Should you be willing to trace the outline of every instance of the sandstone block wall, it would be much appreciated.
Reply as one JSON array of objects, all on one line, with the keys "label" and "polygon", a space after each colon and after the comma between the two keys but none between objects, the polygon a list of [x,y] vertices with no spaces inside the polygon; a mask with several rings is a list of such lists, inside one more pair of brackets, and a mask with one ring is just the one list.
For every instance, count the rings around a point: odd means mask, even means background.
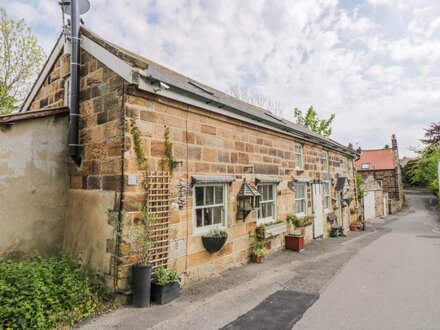
[{"label": "sandstone block wall", "polygon": [[[237,205],[237,195],[245,178],[254,185],[257,177],[273,176],[284,179],[277,187],[277,219],[285,220],[287,215],[294,212],[294,192],[290,189],[289,184],[294,176],[305,176],[318,180],[324,179],[321,161],[322,148],[306,141],[295,141],[290,137],[276,133],[226,117],[131,88],[127,92],[125,107],[127,123],[134,122],[141,132],[142,147],[148,160],[150,171],[160,171],[165,154],[165,130],[169,127],[174,157],[183,163],[175,169],[171,183],[171,243],[169,264],[184,272],[187,280],[194,280],[247,262],[250,255],[250,241],[249,234],[254,234],[257,225],[256,212],[252,211],[244,221],[236,219]],[[227,230],[229,235],[225,247],[219,252],[211,254],[203,248],[200,235],[194,234],[192,188],[190,183],[192,175],[225,175],[234,177],[235,181],[227,187]],[[124,160],[125,168],[125,176],[135,175],[137,179],[137,186],[124,185],[124,206],[131,216],[130,221],[134,221],[139,216],[133,206],[144,198],[143,174],[138,167],[132,134],[127,130],[127,147]],[[348,176],[351,180],[351,188],[347,195],[354,198],[353,162],[344,155],[329,150],[329,175],[334,178],[338,175]],[[297,172],[295,168],[295,142],[304,143],[304,170]],[[266,246],[270,251],[275,251],[284,245],[282,237],[278,236],[266,242]],[[311,187],[309,185],[307,202],[308,214],[312,213]],[[330,227],[325,215],[334,210],[327,210],[324,216],[325,233],[327,237]],[[336,192],[332,185],[332,206],[335,206]],[[130,266],[133,260],[126,256],[123,266]],[[311,239],[312,233],[307,236]]]}]

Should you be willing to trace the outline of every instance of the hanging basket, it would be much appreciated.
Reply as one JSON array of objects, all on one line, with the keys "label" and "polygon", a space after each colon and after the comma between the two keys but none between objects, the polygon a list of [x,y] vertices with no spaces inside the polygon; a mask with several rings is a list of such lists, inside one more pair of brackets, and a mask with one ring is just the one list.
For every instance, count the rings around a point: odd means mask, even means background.
[{"label": "hanging basket", "polygon": [[213,253],[218,252],[224,245],[227,239],[227,236],[202,236],[202,242],[204,247],[208,252]]}]

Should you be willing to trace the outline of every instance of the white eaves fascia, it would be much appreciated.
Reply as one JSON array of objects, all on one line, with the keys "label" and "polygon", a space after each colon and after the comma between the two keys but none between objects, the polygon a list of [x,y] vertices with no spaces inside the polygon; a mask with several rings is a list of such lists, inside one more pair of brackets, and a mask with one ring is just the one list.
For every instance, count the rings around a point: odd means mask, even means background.
[{"label": "white eaves fascia", "polygon": [[61,35],[58,40],[55,46],[52,50],[51,53],[45,63],[42,70],[30,91],[27,95],[19,111],[17,112],[24,112],[28,110],[32,102],[43,84],[49,73],[59,56],[63,50],[65,41],[65,36]]}]

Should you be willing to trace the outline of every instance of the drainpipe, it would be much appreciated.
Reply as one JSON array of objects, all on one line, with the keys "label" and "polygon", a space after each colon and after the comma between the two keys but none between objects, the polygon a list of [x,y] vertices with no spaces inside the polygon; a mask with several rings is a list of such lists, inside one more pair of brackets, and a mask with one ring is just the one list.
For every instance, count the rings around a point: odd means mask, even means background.
[{"label": "drainpipe", "polygon": [[79,98],[80,76],[80,41],[79,37],[80,25],[80,19],[79,4],[78,0],[70,0],[71,12],[71,61],[70,65],[71,73],[70,111],[69,120],[68,152],[70,157],[78,167],[81,165],[82,159],[81,153],[82,149],[82,145],[80,145],[79,136]]}]

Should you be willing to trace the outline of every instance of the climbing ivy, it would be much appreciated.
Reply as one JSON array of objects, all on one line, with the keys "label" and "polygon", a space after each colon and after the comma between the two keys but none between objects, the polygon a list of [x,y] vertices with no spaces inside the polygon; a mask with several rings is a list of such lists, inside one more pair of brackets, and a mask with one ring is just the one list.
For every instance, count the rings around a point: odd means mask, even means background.
[{"label": "climbing ivy", "polygon": [[162,161],[162,170],[165,171],[167,167],[172,175],[174,168],[175,158],[173,154],[173,144],[170,139],[170,132],[169,127],[165,128],[164,136],[165,142],[164,141],[165,149],[165,157]]},{"label": "climbing ivy", "polygon": [[141,139],[141,133],[134,120],[131,123],[131,132],[133,136],[134,147],[137,160],[140,170],[145,171],[147,171],[149,167],[148,161],[142,148]]}]

